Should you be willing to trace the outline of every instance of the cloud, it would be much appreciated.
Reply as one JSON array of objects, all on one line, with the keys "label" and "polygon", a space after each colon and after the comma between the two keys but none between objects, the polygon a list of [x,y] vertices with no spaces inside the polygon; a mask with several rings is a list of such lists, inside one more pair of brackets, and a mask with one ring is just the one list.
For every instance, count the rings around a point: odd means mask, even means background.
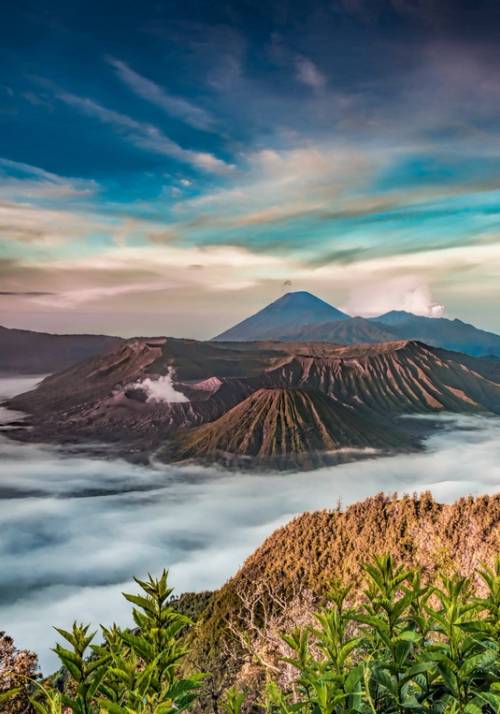
[{"label": "cloud", "polygon": [[[282,273],[282,260],[278,257],[266,256],[235,246],[182,247],[171,243],[140,246],[121,243],[91,256],[29,260],[23,259],[0,262],[0,280],[11,298],[19,297],[31,302],[32,311],[42,308],[59,314],[93,304],[100,310],[113,309],[130,313],[155,301],[155,293],[164,303],[166,291],[170,291],[168,301],[171,311],[183,311],[195,300],[210,300],[214,305],[218,302],[217,293],[241,291],[256,286],[259,280],[274,271]],[[141,332],[142,327],[134,327],[132,316],[127,331]],[[184,328],[188,330],[191,323],[183,319]],[[161,332],[165,331],[167,325],[162,321]],[[165,303],[160,310],[166,315]],[[25,290],[20,290],[19,285],[26,286]],[[206,325],[206,331],[213,329]]]},{"label": "cloud", "polygon": [[151,80],[137,73],[124,62],[110,57],[107,61],[115,70],[119,78],[137,95],[164,110],[167,114],[177,117],[195,128],[205,130],[213,130],[216,121],[207,111],[180,97],[169,94],[161,87]]},{"label": "cloud", "polygon": [[308,86],[316,90],[324,89],[327,81],[325,75],[321,72],[313,61],[306,57],[302,56],[298,56],[295,62],[296,76],[299,81]]},{"label": "cloud", "polygon": [[[332,145],[313,145],[280,150],[268,148],[250,152],[243,158],[247,169],[244,173],[239,173],[229,187],[219,188],[179,202],[175,207],[180,217],[186,214],[202,216],[209,225],[212,220],[214,226],[244,227],[254,224],[263,224],[285,221],[314,212],[318,214],[331,209],[333,202],[347,194],[355,184],[359,189],[368,184],[377,164],[370,152]],[[380,162],[379,166],[390,159],[387,157]]]},{"label": "cloud", "polygon": [[18,199],[24,201],[38,199],[86,198],[95,194],[99,188],[96,181],[87,179],[63,177],[33,165],[0,157],[0,197],[9,200]]},{"label": "cloud", "polygon": [[78,289],[62,290],[58,292],[34,293],[34,302],[39,305],[64,310],[71,309],[89,303],[102,302],[110,298],[140,293],[144,294],[152,292],[162,291],[173,286],[165,280],[153,282],[135,283],[131,281],[127,281],[123,284],[97,287],[91,287]]},{"label": "cloud", "polygon": [[57,96],[60,100],[86,114],[96,118],[106,124],[111,126],[135,146],[157,154],[167,156],[181,162],[186,163],[196,168],[210,173],[223,174],[230,172],[234,167],[208,152],[199,152],[184,148],[165,135],[162,131],[152,124],[138,121],[128,116],[105,107],[91,99],[74,95],[67,92],[59,92]]},{"label": "cloud", "polygon": [[401,310],[428,317],[442,317],[446,309],[432,300],[429,284],[420,276],[404,275],[383,281],[376,278],[372,280],[365,280],[362,285],[358,285],[352,292],[344,308],[350,315],[377,316],[393,310]]},{"label": "cloud", "polygon": [[25,203],[0,202],[0,233],[3,239],[10,242],[31,243],[39,243],[48,246],[56,246],[61,245],[69,239],[83,236],[100,226],[95,217],[81,213],[57,209],[44,208]]},{"label": "cloud", "polygon": [[[108,458],[90,457],[53,447],[1,441],[0,558],[4,575],[0,587],[0,615],[19,647],[30,647],[40,653],[45,674],[56,669],[56,660],[50,650],[54,641],[53,625],[67,627],[75,618],[92,624],[129,623],[129,609],[120,592],[133,590],[132,576],[159,572],[166,566],[177,592],[217,588],[236,571],[246,557],[275,529],[302,511],[335,507],[339,498],[344,505],[382,491],[408,493],[430,489],[439,501],[449,501],[471,494],[493,493],[500,491],[500,420],[475,417],[442,420],[447,427],[431,436],[426,453],[375,459],[293,475],[226,473],[217,469],[146,467]],[[15,386],[0,381],[0,394],[15,392]],[[17,386],[23,390],[29,386],[25,380]]]},{"label": "cloud", "polygon": [[0,291],[0,296],[16,296],[33,297],[48,296],[55,295],[55,293],[46,291]]}]

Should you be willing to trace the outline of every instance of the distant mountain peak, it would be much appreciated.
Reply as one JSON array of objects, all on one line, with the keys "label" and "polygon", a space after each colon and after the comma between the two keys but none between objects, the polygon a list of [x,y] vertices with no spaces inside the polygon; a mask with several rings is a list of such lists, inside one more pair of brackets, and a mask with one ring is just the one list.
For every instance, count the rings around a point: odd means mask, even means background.
[{"label": "distant mountain peak", "polygon": [[272,303],[270,304],[298,303],[321,303],[325,305],[331,306],[322,299],[307,291],[291,291],[284,294]]},{"label": "distant mountain peak", "polygon": [[315,324],[330,321],[349,319],[349,316],[313,294],[306,291],[287,292],[255,314],[214,338],[218,341],[242,341],[279,339],[280,331],[285,327],[292,325],[297,326],[309,324]]}]

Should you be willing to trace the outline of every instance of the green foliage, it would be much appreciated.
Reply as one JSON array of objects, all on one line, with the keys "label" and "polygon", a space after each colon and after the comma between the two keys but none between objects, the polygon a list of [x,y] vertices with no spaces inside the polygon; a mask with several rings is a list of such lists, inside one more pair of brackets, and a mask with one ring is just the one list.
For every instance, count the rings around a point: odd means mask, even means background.
[{"label": "green foliage", "polygon": [[225,696],[224,704],[227,714],[241,714],[242,709],[245,702],[246,697],[244,693],[237,690],[236,688],[232,687],[226,691]]},{"label": "green foliage", "polygon": [[[282,636],[290,652],[282,663],[293,675],[285,685],[270,679],[262,696],[252,691],[250,699],[235,688],[227,689],[223,698],[226,714],[260,711],[270,714],[500,714],[500,557],[493,568],[478,571],[486,593],[481,597],[476,596],[472,579],[456,575],[425,583],[421,571],[396,565],[391,556],[385,555],[364,566],[363,599],[359,599],[360,588],[334,581],[325,607],[315,615],[311,625],[296,628]],[[34,714],[174,714],[196,708],[203,675],[182,676],[180,665],[186,654],[185,639],[190,620],[173,605],[165,571],[159,579],[137,580],[141,594],[123,594],[132,607],[134,625],[132,629],[102,628],[102,641],[98,644],[88,627],[75,622],[70,631],[57,629],[65,643],[54,647],[68,677],[61,693],[51,682],[36,683],[37,693],[31,699]],[[0,711],[9,711],[4,707],[20,693],[14,689],[0,692]]]},{"label": "green foliage", "polygon": [[268,685],[263,705],[266,711],[275,714],[298,712],[306,714],[400,714],[404,712],[446,714],[498,714],[500,707],[499,615],[500,611],[500,558],[492,570],[484,569],[480,574],[487,588],[487,595],[483,598],[474,597],[471,579],[456,576],[443,579],[439,586],[423,585],[420,572],[396,566],[390,556],[383,556],[365,566],[365,601],[358,609],[347,606],[350,589],[336,583],[329,597],[328,607],[315,615],[316,625],[297,629],[283,636],[292,654],[284,660],[295,669],[296,677],[289,687],[281,687],[273,681]]},{"label": "green foliage", "polygon": [[179,662],[186,654],[180,636],[191,620],[168,605],[172,591],[167,585],[167,574],[165,570],[159,579],[149,578],[148,582],[135,579],[145,595],[124,594],[125,598],[134,605],[133,618],[137,627],[135,631],[108,630],[104,631],[106,644],[100,649],[111,653],[108,674],[101,688],[102,695],[98,701],[102,709],[113,714],[130,714],[135,713],[168,714],[187,710],[196,698],[202,675],[194,675],[189,678],[180,678],[177,674]]},{"label": "green foliage", "polygon": [[190,623],[189,619],[170,606],[169,602],[172,591],[167,585],[167,571],[158,579],[150,577],[147,581],[136,580],[142,591],[139,595],[124,593],[124,597],[134,606],[132,612],[135,629],[102,628],[103,644],[94,644],[95,634],[88,627],[74,623],[71,631],[56,629],[66,642],[64,646],[57,643],[55,650],[70,678],[62,695],[53,688],[40,687],[37,696],[31,700],[36,714],[58,714],[68,710],[74,714],[170,714],[187,710],[195,701],[203,676],[198,674],[184,679],[179,674],[179,665],[185,654],[182,635]]}]

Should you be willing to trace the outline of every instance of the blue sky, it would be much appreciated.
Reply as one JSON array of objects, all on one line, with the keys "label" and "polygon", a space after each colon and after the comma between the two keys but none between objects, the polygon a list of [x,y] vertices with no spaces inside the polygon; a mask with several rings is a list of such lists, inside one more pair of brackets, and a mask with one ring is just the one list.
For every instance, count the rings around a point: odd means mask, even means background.
[{"label": "blue sky", "polygon": [[52,2],[42,9],[31,1],[5,3],[0,31],[0,307],[3,324],[55,331],[88,331],[211,336],[290,289],[308,289],[353,314],[375,314],[397,307],[431,315],[457,316],[500,332],[500,71],[500,5],[492,0],[314,0],[310,3],[224,2]]}]

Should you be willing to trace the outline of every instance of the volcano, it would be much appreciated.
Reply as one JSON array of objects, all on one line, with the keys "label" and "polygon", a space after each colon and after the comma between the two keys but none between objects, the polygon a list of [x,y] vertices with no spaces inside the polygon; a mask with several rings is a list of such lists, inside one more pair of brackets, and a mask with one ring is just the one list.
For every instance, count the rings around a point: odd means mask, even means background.
[{"label": "volcano", "polygon": [[233,342],[244,341],[265,341],[274,340],[296,342],[327,342],[333,344],[371,344],[399,340],[417,340],[432,346],[480,357],[500,357],[500,335],[480,329],[457,319],[424,317],[403,311],[394,311],[372,318],[353,317],[341,311],[308,292],[290,292],[258,312],[217,336],[212,340]]},{"label": "volcano", "polygon": [[409,445],[409,440],[403,434],[391,433],[366,420],[352,409],[343,405],[321,392],[302,389],[274,388],[261,388],[243,400],[217,420],[178,435],[164,453],[174,460],[192,460],[206,462],[216,462],[235,466],[290,468],[309,468],[346,459],[355,451],[357,456],[373,453],[374,449],[387,449]]},{"label": "volcano", "polygon": [[348,315],[308,292],[304,291],[287,293],[255,314],[244,320],[228,330],[215,337],[215,341],[240,341],[274,339],[279,339],[282,330],[295,325],[312,325],[332,321],[349,319]]},{"label": "volcano", "polygon": [[[10,400],[9,407],[30,414],[31,430],[24,429],[18,438],[48,442],[113,443],[122,455],[146,460],[158,450],[165,450],[166,460],[191,460],[239,465],[253,462],[278,468],[309,467],[336,460],[343,450],[379,449],[396,451],[410,447],[424,430],[433,429],[431,421],[399,418],[403,415],[450,413],[500,414],[500,367],[497,359],[486,360],[437,349],[418,342],[404,340],[377,344],[342,346],[320,343],[284,342],[206,342],[169,338],[129,340],[112,350],[44,379],[35,390]],[[170,375],[173,390],[183,395],[181,400],[152,399],[145,386]]]}]

